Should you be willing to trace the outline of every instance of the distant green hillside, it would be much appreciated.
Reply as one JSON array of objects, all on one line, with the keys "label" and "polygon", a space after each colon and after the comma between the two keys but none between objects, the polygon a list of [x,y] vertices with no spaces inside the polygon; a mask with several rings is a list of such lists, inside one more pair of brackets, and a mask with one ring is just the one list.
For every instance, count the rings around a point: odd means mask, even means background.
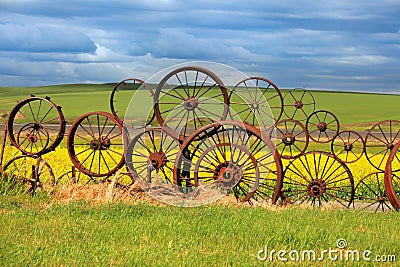
[{"label": "distant green hillside", "polygon": [[[0,109],[3,119],[12,108],[16,102],[31,95],[43,96],[49,96],[57,104],[63,107],[63,111],[69,123],[72,123],[74,119],[86,112],[99,110],[110,112],[109,101],[114,84],[70,84],[66,85],[61,85],[37,87],[0,87]],[[366,93],[329,92],[323,91],[312,91],[316,104],[316,109],[322,109],[331,111],[337,115],[344,128],[349,128],[366,129],[374,122],[387,119],[400,119],[400,95],[371,94]],[[124,114],[124,109],[131,99],[132,91],[119,92],[117,105],[121,108],[120,114]],[[145,111],[148,108],[143,106],[137,107],[138,117],[142,117],[146,115]],[[149,95],[146,91],[142,91],[135,95],[148,99]],[[281,90],[284,96],[287,90]]]}]

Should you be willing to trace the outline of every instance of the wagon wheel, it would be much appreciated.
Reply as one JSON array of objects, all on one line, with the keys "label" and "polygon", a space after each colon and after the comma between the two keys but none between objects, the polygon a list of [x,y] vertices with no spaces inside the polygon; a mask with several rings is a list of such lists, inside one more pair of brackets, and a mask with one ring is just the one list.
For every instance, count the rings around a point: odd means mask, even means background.
[{"label": "wagon wheel", "polygon": [[[134,78],[130,78],[122,81],[117,84],[114,88],[111,94],[110,101],[110,108],[112,113],[115,117],[117,121],[121,124],[123,123],[123,119],[119,116],[121,111],[124,110],[129,103],[128,102],[131,98],[132,91],[135,90],[135,94],[138,90],[143,89],[147,90],[148,96],[152,98],[154,97],[154,93],[152,88],[148,84],[143,81],[139,79]],[[154,119],[155,115],[153,109],[152,109],[148,116],[146,120],[145,126],[150,125]],[[126,93],[130,93],[129,95]],[[122,104],[125,103],[125,105]]]},{"label": "wagon wheel", "polygon": [[126,162],[128,168],[133,178],[139,185],[143,189],[147,189],[163,184],[173,184],[172,175],[174,166],[173,165],[174,160],[179,148],[178,142],[160,129],[148,129],[136,135],[130,142],[125,152]]},{"label": "wagon wheel", "polygon": [[[387,121],[382,121],[375,124],[373,126],[368,132],[365,139],[365,152],[367,159],[374,168],[381,171],[385,171],[385,165],[387,161],[389,155],[396,143],[400,142],[400,121],[396,120],[385,120]],[[395,172],[400,170],[400,167],[392,170]]]},{"label": "wagon wheel", "polygon": [[78,118],[72,125],[68,134],[67,143],[67,147],[71,160],[75,167],[85,174],[92,177],[98,177],[109,176],[115,173],[124,163],[122,132],[122,127],[111,113],[98,111],[85,114]]},{"label": "wagon wheel", "polygon": [[274,83],[267,79],[260,77],[251,77],[241,81],[234,87],[229,96],[231,112],[234,111],[233,115],[239,117],[231,119],[242,121],[254,126],[257,126],[263,129],[269,128],[279,120],[283,111],[283,98],[279,89]]},{"label": "wagon wheel", "polygon": [[55,182],[56,186],[68,186],[74,184],[87,184],[91,178],[77,169],[75,166],[71,166],[71,170],[68,171],[56,177]]},{"label": "wagon wheel", "polygon": [[18,102],[17,105],[11,111],[6,125],[8,132],[9,139],[14,146],[24,154],[33,155],[42,155],[55,149],[61,141],[65,132],[65,125],[66,123],[60,106],[58,106],[49,99],[51,98],[31,97]]},{"label": "wagon wheel", "polygon": [[393,148],[390,153],[386,163],[384,180],[386,191],[386,193],[393,208],[398,211],[400,208],[400,176],[399,172],[395,172],[394,170],[400,170],[400,142],[398,142]]},{"label": "wagon wheel", "polygon": [[358,133],[354,131],[342,131],[331,141],[331,152],[335,157],[338,160],[345,163],[353,163],[361,158],[365,150],[363,137]]},{"label": "wagon wheel", "polygon": [[2,175],[4,179],[9,179],[15,187],[13,188],[18,188],[23,189],[24,192],[34,194],[38,188],[40,188],[47,192],[51,192],[54,188],[55,182],[55,178],[52,169],[48,163],[40,157],[28,155],[20,155],[8,161],[4,166]]},{"label": "wagon wheel", "polygon": [[175,138],[182,139],[186,137],[195,129],[211,122],[225,119],[229,110],[229,99],[227,91],[219,77],[209,70],[201,67],[191,66],[186,66],[174,70],[164,77],[157,87],[154,98],[154,110],[157,121],[163,128],[169,134]]},{"label": "wagon wheel", "polygon": [[309,136],[307,131],[304,125],[298,121],[290,119],[286,119],[281,121],[277,123],[275,129],[270,132],[270,137],[272,141],[274,141],[277,149],[280,154],[281,158],[286,159],[293,159],[305,153],[307,149],[309,141]]},{"label": "wagon wheel", "polygon": [[380,210],[383,212],[386,210],[392,210],[392,208],[388,202],[388,198],[385,190],[384,181],[384,172],[375,172],[366,176],[358,182],[355,188],[356,198],[361,202],[360,205],[362,205],[362,209],[371,209],[375,210],[375,212]]},{"label": "wagon wheel", "polygon": [[300,205],[322,206],[328,204],[337,202],[348,209],[354,198],[354,183],[352,175],[348,167],[343,163],[336,160],[332,154],[316,151],[311,151],[291,161],[284,172],[283,181],[282,198],[284,202],[293,203]]},{"label": "wagon wheel", "polygon": [[281,164],[279,155],[269,138],[259,129],[249,125],[234,121],[222,121],[207,125],[198,129],[184,141],[176,158],[174,172],[174,180],[176,184],[185,188],[195,188],[203,186],[209,187],[224,192],[232,192],[238,200],[243,202],[250,201],[251,197],[271,200],[275,204],[278,198],[281,185]]},{"label": "wagon wheel", "polygon": [[305,89],[297,88],[298,89],[289,90],[285,95],[283,100],[284,104],[284,113],[288,118],[293,119],[300,121],[305,121],[309,115],[315,110],[315,101],[313,96],[310,92]]},{"label": "wagon wheel", "polygon": [[308,132],[311,139],[316,142],[321,143],[327,143],[332,141],[336,136],[338,134],[340,125],[337,117],[331,112],[323,110],[319,110],[312,113],[307,119],[306,124],[306,128]]}]

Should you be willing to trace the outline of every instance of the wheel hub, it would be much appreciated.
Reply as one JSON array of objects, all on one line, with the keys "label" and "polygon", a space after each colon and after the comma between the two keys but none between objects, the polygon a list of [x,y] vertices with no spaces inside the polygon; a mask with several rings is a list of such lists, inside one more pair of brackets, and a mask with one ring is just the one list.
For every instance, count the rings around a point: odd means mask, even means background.
[{"label": "wheel hub", "polygon": [[324,122],[319,122],[317,126],[319,131],[324,132],[327,130],[327,124]]},{"label": "wheel hub", "polygon": [[252,110],[256,110],[259,109],[259,103],[257,102],[253,102],[250,106]]},{"label": "wheel hub", "polygon": [[394,148],[394,144],[391,142],[387,144],[387,148],[390,150],[392,150]]},{"label": "wheel hub", "polygon": [[30,133],[28,134],[27,135],[27,139],[30,141],[28,142],[35,143],[38,141],[38,137],[37,137],[36,133]]},{"label": "wheel hub", "polygon": [[149,163],[151,164],[154,169],[158,169],[164,166],[167,162],[167,158],[164,152],[162,151],[159,151],[151,153],[148,159]]},{"label": "wheel hub", "polygon": [[198,99],[192,96],[193,97],[188,98],[184,103],[185,104],[183,104],[186,110],[191,111],[195,109],[195,107],[196,109],[199,103]]},{"label": "wheel hub", "polygon": [[217,166],[218,167],[214,170],[214,174],[213,177],[219,187],[223,189],[229,190],[233,188],[240,180],[243,176],[243,172],[242,170],[237,164],[229,162],[224,162]]},{"label": "wheel hub", "polygon": [[326,183],[324,180],[316,178],[317,179],[312,179],[314,180],[310,182],[307,188],[309,196],[318,198],[322,197],[325,192],[326,188]]},{"label": "wheel hub", "polygon": [[293,134],[289,133],[285,133],[287,134],[284,134],[282,138],[282,142],[286,145],[290,145],[289,146],[294,144],[295,140],[295,136],[294,138]]},{"label": "wheel hub", "polygon": [[353,148],[353,144],[349,142],[346,142],[344,145],[344,150],[347,151],[351,151]]},{"label": "wheel hub", "polygon": [[297,100],[296,102],[295,100],[295,108],[297,109],[301,109],[303,106],[304,105],[302,101],[301,100]]},{"label": "wheel hub", "polygon": [[101,136],[99,139],[93,139],[90,143],[90,147],[94,150],[104,150],[109,149],[110,145],[111,147],[111,142],[109,138]]}]

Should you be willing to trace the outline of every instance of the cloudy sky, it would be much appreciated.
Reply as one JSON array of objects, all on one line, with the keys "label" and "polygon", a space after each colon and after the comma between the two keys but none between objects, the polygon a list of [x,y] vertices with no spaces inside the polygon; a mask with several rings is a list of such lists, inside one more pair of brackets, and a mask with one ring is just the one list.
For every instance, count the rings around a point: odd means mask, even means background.
[{"label": "cloudy sky", "polygon": [[111,1],[77,0],[0,0],[0,86],[28,86],[73,83],[93,83],[114,82],[131,77],[145,79],[162,69],[178,63],[190,61],[213,61],[229,65],[249,75],[256,75],[269,78],[282,88],[304,87],[314,89],[400,93],[400,0],[332,0],[326,1],[304,0],[268,1],[264,0],[254,1],[229,0],[225,1],[207,0],[115,0]]}]

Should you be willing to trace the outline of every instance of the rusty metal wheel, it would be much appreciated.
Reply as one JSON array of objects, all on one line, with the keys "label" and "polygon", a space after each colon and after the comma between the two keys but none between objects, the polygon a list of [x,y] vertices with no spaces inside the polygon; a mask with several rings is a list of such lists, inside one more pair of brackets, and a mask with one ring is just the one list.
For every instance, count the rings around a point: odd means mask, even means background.
[{"label": "rusty metal wheel", "polygon": [[309,115],[306,122],[306,128],[309,134],[310,138],[314,141],[318,143],[327,143],[332,141],[336,137],[339,132],[339,128],[340,126],[338,118],[331,112],[324,110],[316,111]]},{"label": "rusty metal wheel", "polygon": [[354,199],[354,184],[353,177],[350,170],[344,163],[337,161],[333,155],[325,152],[315,151],[311,151],[291,161],[284,171],[283,179],[282,198],[284,202],[293,203],[300,205],[322,206],[324,205],[338,203],[342,206],[348,208]]},{"label": "rusty metal wheel", "polygon": [[137,134],[130,142],[125,152],[126,163],[131,174],[134,180],[138,182],[140,187],[144,189],[162,184],[162,183],[173,184],[173,164],[179,149],[179,145],[178,142],[160,129],[148,129]]},{"label": "rusty metal wheel", "polygon": [[195,129],[211,122],[225,119],[229,110],[229,99],[227,91],[222,81],[216,74],[205,68],[193,66],[186,66],[174,70],[165,76],[159,83],[155,92],[154,101],[154,110],[156,118],[159,124],[164,128],[162,129],[175,138],[183,140],[186,137]]},{"label": "rusty metal wheel", "polygon": [[338,160],[345,163],[353,163],[360,159],[363,155],[365,149],[363,137],[358,133],[354,131],[342,131],[332,140],[331,145],[331,152],[335,157]]},{"label": "rusty metal wheel", "polygon": [[84,114],[73,123],[68,134],[67,143],[67,147],[71,160],[75,167],[85,174],[92,177],[98,177],[109,176],[113,174],[124,165],[124,159],[123,150],[124,146],[122,138],[122,127],[111,113],[98,111]]},{"label": "rusty metal wheel", "polygon": [[355,188],[356,199],[359,201],[356,203],[356,208],[360,207],[362,209],[369,210],[380,211],[384,212],[388,210],[392,210],[385,190],[384,181],[384,172],[376,172],[369,174],[360,180]]},{"label": "rusty metal wheel", "polygon": [[65,131],[65,126],[66,122],[60,106],[58,106],[47,97],[46,98],[36,97],[32,96],[17,103],[10,113],[6,125],[10,141],[14,146],[24,154],[31,155],[42,155],[53,150],[59,145],[63,138]]},{"label": "rusty metal wheel", "polygon": [[300,121],[305,121],[310,114],[314,112],[315,108],[315,100],[313,96],[310,92],[305,89],[299,88],[295,88],[297,89],[290,90],[286,93],[283,99],[284,105],[284,112],[288,119],[294,119]]},{"label": "rusty metal wheel", "polygon": [[273,144],[266,134],[259,129],[250,125],[234,121],[220,121],[202,127],[197,130],[185,140],[176,158],[174,172],[174,182],[178,185],[184,188],[195,188],[203,186],[208,186],[222,192],[231,192],[240,202],[251,201],[251,198],[260,199],[265,199],[275,204],[279,196],[281,184],[281,178],[282,168],[280,158]]},{"label": "rusty metal wheel", "polygon": [[[394,147],[400,140],[400,120],[386,120],[374,124],[367,134],[365,138],[365,152],[367,159],[374,168],[381,171],[385,171],[385,165],[388,159],[390,153]],[[400,168],[392,170],[395,172],[400,170]]]},{"label": "rusty metal wheel", "polygon": [[[130,78],[122,81],[117,84],[113,89],[110,98],[110,108],[112,113],[115,117],[118,122],[122,125],[123,124],[123,120],[121,112],[125,110],[128,105],[131,98],[132,94],[141,93],[138,90],[144,89],[149,97],[153,98],[154,94],[153,89],[148,84],[141,80],[136,78]],[[155,117],[154,112],[153,109],[148,115],[144,126],[150,125]]]},{"label": "rusty metal wheel", "polygon": [[13,186],[16,188],[22,189],[25,193],[29,193],[34,194],[38,189],[42,189],[47,192],[51,192],[54,188],[55,182],[55,177],[52,170],[51,166],[47,162],[41,158],[37,156],[25,155],[21,155],[11,159],[4,165],[2,173],[2,179],[8,179]]},{"label": "rusty metal wheel", "polygon": [[400,208],[400,173],[395,171],[400,169],[400,142],[398,142],[393,148],[390,153],[387,160],[385,168],[385,173],[384,180],[386,191],[386,193],[393,208],[398,211]]},{"label": "rusty metal wheel", "polygon": [[281,158],[286,159],[293,159],[305,153],[307,149],[309,141],[309,136],[307,131],[304,125],[298,121],[290,119],[279,121],[276,125],[274,130],[270,131],[270,139],[274,142],[277,149],[280,154]]},{"label": "rusty metal wheel", "polygon": [[265,129],[269,128],[275,124],[281,117],[283,110],[283,98],[279,89],[272,81],[262,77],[250,77],[239,82],[232,90],[229,96],[230,110],[234,118],[231,119],[237,120]]}]

